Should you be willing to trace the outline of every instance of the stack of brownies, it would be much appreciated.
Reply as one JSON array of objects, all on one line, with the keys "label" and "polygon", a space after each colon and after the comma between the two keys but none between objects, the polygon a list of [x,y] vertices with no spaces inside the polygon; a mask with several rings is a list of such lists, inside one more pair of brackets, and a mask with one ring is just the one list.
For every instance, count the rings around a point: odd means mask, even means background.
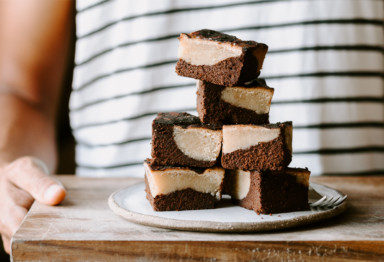
[{"label": "stack of brownies", "polygon": [[197,109],[199,117],[184,113],[159,113],[152,123],[152,159],[145,160],[145,177],[147,197],[155,211],[188,210],[214,208],[215,204],[220,201],[223,194],[229,194],[235,203],[245,208],[264,214],[287,212],[308,209],[308,189],[310,172],[306,169],[288,168],[292,155],[292,122],[269,124],[269,111],[274,89],[267,86],[264,80],[258,78],[268,47],[264,44],[251,41],[243,41],[233,36],[210,30],[201,30],[193,33],[180,35],[179,58],[176,67],[177,74],[197,79]]}]

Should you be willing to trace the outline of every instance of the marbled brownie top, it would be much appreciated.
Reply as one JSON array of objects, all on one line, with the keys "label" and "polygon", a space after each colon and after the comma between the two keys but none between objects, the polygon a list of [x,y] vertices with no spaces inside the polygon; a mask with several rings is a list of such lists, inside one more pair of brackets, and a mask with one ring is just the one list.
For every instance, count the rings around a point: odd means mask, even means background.
[{"label": "marbled brownie top", "polygon": [[222,129],[220,125],[204,124],[203,125],[198,117],[185,112],[167,112],[165,113],[158,113],[157,117],[153,120],[154,124],[169,125],[175,126],[174,125],[180,126],[184,128],[191,127],[202,127],[214,130]]},{"label": "marbled brownie top", "polygon": [[258,45],[258,43],[254,41],[244,41],[234,36],[226,34],[216,31],[208,29],[203,29],[198,31],[190,33],[191,34],[185,34],[191,38],[196,38],[203,39],[220,42],[225,42],[244,47],[252,47]]}]

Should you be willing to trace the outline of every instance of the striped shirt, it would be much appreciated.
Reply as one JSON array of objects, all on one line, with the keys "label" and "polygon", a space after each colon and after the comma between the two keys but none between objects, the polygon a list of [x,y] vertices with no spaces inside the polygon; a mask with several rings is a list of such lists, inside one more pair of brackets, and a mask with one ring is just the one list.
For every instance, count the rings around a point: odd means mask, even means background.
[{"label": "striped shirt", "polygon": [[175,65],[178,58],[178,35],[182,32],[189,33],[200,29],[207,28],[231,34],[243,39],[266,43],[269,47],[261,75],[275,91],[271,107],[270,122],[293,121],[293,158],[291,166],[309,168],[313,175],[335,174],[339,175],[372,174],[384,173],[384,6],[381,0],[314,0],[270,1],[200,0],[188,1],[166,0],[157,1],[145,0],[77,0],[77,38],[73,87],[70,103],[71,124],[77,143],[76,150],[77,174],[84,176],[123,176],[142,177],[144,172],[142,165],[143,160],[150,156],[151,123],[158,111],[184,111],[196,114],[196,80],[177,76],[175,72]]}]

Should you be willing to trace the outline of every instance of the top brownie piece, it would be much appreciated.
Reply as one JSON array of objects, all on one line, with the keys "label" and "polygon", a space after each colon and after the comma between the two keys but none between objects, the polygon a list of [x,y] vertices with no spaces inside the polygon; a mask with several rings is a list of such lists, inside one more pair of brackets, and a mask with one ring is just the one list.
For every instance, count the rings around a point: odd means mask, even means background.
[{"label": "top brownie piece", "polygon": [[180,42],[179,49],[179,60],[176,66],[176,71],[179,75],[202,80],[219,85],[228,86],[241,85],[258,77],[268,48],[268,46],[262,43],[258,43],[254,41],[243,41],[233,36],[221,33],[213,30],[204,29],[188,34],[182,33],[179,38]]}]

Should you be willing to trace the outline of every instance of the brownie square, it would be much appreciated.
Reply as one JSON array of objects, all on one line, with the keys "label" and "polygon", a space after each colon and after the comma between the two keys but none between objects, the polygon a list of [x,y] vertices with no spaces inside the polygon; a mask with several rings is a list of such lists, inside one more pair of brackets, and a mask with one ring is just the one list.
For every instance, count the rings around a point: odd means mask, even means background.
[{"label": "brownie square", "polygon": [[204,81],[198,81],[197,86],[197,111],[200,119],[203,123],[220,125],[221,124],[265,124],[269,123],[269,111],[274,90],[273,88],[269,88],[263,79],[258,79],[245,86],[241,86],[228,87],[217,85]]},{"label": "brownie square", "polygon": [[217,162],[221,151],[222,139],[222,133],[220,128],[215,126],[202,125],[198,117],[185,113],[170,112],[172,113],[159,113],[152,123],[152,150],[151,154],[155,165],[199,167],[209,167],[214,166]]},{"label": "brownie square", "polygon": [[224,176],[225,170],[219,167],[215,167],[204,169],[198,169],[183,167],[155,166],[152,160],[146,160],[144,163],[145,171],[146,197],[155,211],[171,211],[188,210],[207,209],[214,208],[215,204],[221,199]]},{"label": "brownie square", "polygon": [[292,157],[292,122],[281,123],[262,125],[223,125],[223,143],[221,163],[224,168],[229,169],[256,170],[281,170],[287,167],[291,161]]},{"label": "brownie square", "polygon": [[306,169],[296,168],[287,168],[286,170],[278,171],[253,171],[231,170],[226,170],[226,178],[227,190],[235,203],[243,207],[254,211],[258,213],[267,214],[288,212],[305,210],[309,210],[308,197],[308,192],[310,171]]},{"label": "brownie square", "polygon": [[179,38],[179,59],[176,65],[176,73],[181,76],[189,77],[224,86],[228,86],[241,85],[258,77],[266,54],[268,49],[267,45],[253,41],[243,41],[233,36],[221,33],[213,30],[205,29],[188,34],[182,33]]}]

